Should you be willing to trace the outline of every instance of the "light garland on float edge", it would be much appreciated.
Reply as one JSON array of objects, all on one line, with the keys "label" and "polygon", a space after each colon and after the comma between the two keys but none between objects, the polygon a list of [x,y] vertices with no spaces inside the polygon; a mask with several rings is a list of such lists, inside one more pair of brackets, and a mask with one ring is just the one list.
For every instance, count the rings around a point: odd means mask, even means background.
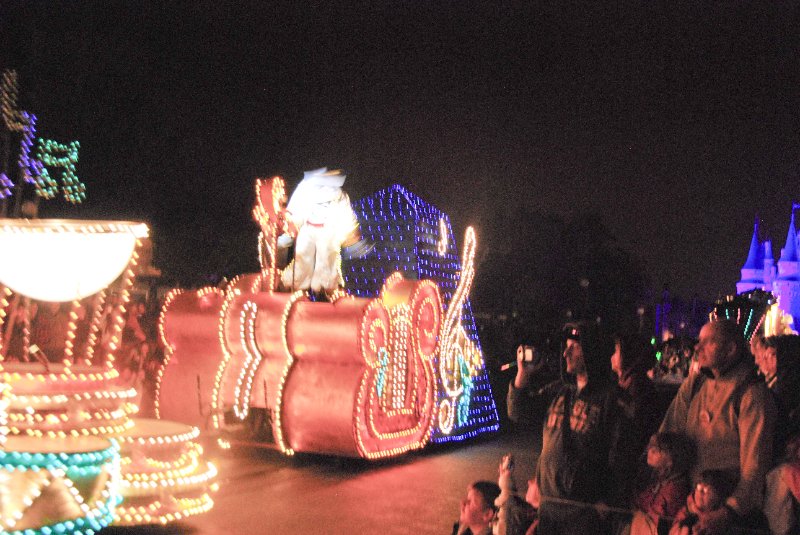
[{"label": "light garland on float edge", "polygon": [[[269,180],[257,179],[255,186],[257,203],[253,210],[253,216],[261,229],[258,241],[258,253],[262,276],[267,284],[266,290],[270,292],[275,291],[277,287],[279,272],[276,266],[277,239],[280,233],[287,231],[287,224],[283,214],[286,195],[284,180],[277,176]],[[262,189],[268,185],[271,187],[270,194],[270,206],[265,206],[263,202]]]},{"label": "light garland on float edge", "polygon": [[[161,419],[160,399],[162,386],[164,375],[174,353],[174,347],[168,341],[166,337],[166,313],[176,298],[185,292],[180,289],[173,289],[167,295],[161,308],[158,321],[158,335],[161,345],[164,349],[164,359],[156,374],[156,380],[154,402],[155,414],[156,418]],[[224,296],[224,292],[215,287],[204,287],[197,290],[195,294],[198,299],[202,299],[209,295],[216,294]],[[212,400],[212,410],[216,405]]]},{"label": "light garland on float edge", "polygon": [[122,278],[120,292],[120,297],[118,302],[114,304],[112,311],[112,332],[111,339],[108,345],[108,351],[106,355],[106,365],[110,368],[114,368],[115,352],[120,347],[122,332],[124,328],[125,318],[125,312],[130,299],[130,291],[133,285],[135,277],[135,269],[138,264],[139,252],[142,242],[138,237],[128,265],[125,270]]},{"label": "light garland on float edge", "polygon": [[255,339],[255,324],[258,308],[255,303],[249,302],[244,305],[240,315],[240,328],[241,346],[247,356],[240,372],[234,392],[234,412],[240,420],[244,420],[249,411],[250,399],[254,377],[262,359],[262,355],[257,346]]},{"label": "light garland on float edge", "polygon": [[[10,399],[10,386],[4,383],[0,383],[0,451],[2,451],[5,445],[9,433],[8,420],[8,415],[7,411]],[[2,489],[1,485],[0,489]]]},{"label": "light garland on float edge", "polygon": [[217,369],[215,376],[211,399],[212,413],[212,425],[214,429],[221,430],[224,422],[224,409],[221,405],[221,397],[222,384],[229,364],[232,358],[232,355],[228,348],[224,333],[227,317],[227,312],[233,301],[237,296],[241,294],[241,290],[235,287],[239,279],[237,275],[229,284],[220,310],[218,328],[218,338],[223,355],[223,357]]},{"label": "light garland on float edge", "polygon": [[106,289],[103,289],[92,298],[93,303],[92,314],[87,340],[86,351],[84,361],[84,365],[91,365],[93,359],[95,347],[97,343],[103,309],[105,305],[106,295]]},{"label": "light garland on float edge", "polygon": [[[218,336],[223,353],[223,359],[217,371],[212,399],[212,407],[216,407],[215,413],[223,413],[224,407],[218,406],[219,394],[226,379],[230,375],[236,376],[233,404],[234,415],[242,421],[249,412],[249,394],[252,388],[252,380],[262,357],[256,346],[255,337],[255,319],[257,311],[254,304],[249,302],[245,304],[240,312],[239,325],[239,341],[246,355],[245,361],[237,375],[236,370],[230,369],[234,354],[239,352],[232,351],[228,344],[226,333],[228,322],[232,320],[228,313],[235,297],[239,296],[243,292],[237,287],[245,282],[242,277],[238,276],[230,282],[220,313]],[[244,289],[249,293],[257,293],[262,284],[264,275],[260,274],[251,281],[250,286]]]},{"label": "light garland on float edge", "polygon": [[[474,257],[476,245],[475,235],[472,227],[468,227],[465,240],[462,275],[448,309],[443,323],[441,336],[442,344],[439,361],[440,380],[447,398],[441,400],[439,406],[439,421],[440,429],[445,433],[451,433],[457,420],[455,417],[458,413],[456,409],[462,402],[458,397],[471,393],[471,385],[467,385],[464,380],[462,362],[464,362],[463,349],[456,343],[461,328],[460,313],[469,291],[474,277]],[[470,403],[468,398],[465,403]]]},{"label": "light garland on float edge", "polygon": [[[120,485],[123,502],[117,509],[115,523],[121,525],[152,523],[164,524],[207,511],[214,505],[209,493],[218,490],[218,485],[212,482],[219,472],[213,463],[201,464],[202,447],[192,441],[200,435],[197,427],[190,427],[188,431],[152,436],[123,436],[119,438],[123,454],[122,461],[123,471]],[[183,450],[177,459],[170,461],[162,461],[165,449],[174,449],[178,447]],[[198,497],[184,496],[188,493],[203,493]],[[164,502],[165,495],[169,495],[169,501]]]},{"label": "light garland on float edge", "polygon": [[17,104],[18,96],[18,74],[15,70],[7,69],[4,70],[0,79],[0,109],[2,113],[3,120],[8,130],[12,132],[21,132],[25,126],[25,122],[21,115]]},{"label": "light garland on float edge", "polygon": [[146,506],[127,506],[123,504],[117,507],[114,523],[116,525],[166,524],[184,519],[194,515],[205,513],[213,507],[214,502],[209,493],[204,493],[198,498],[174,498],[169,502],[165,503],[159,500],[154,501]]},{"label": "light garland on float edge", "polygon": [[94,372],[75,372],[71,366],[65,366],[62,372],[44,372],[42,373],[32,372],[0,371],[0,377],[7,382],[17,382],[22,380],[29,381],[37,381],[43,384],[51,384],[61,382],[73,384],[77,382],[86,383],[90,385],[94,383],[104,383],[112,381],[119,376],[117,370],[113,368]]},{"label": "light garland on float edge", "polygon": [[36,125],[37,119],[36,115],[22,111],[21,114],[22,120],[24,124],[22,129],[23,135],[20,144],[20,152],[18,160],[18,165],[24,182],[34,185],[42,170],[42,163],[30,157],[30,152],[33,147],[36,131]]},{"label": "light garland on float edge", "polygon": [[[0,471],[15,472],[46,472],[50,475],[40,479],[37,488],[25,498],[24,505],[30,507],[50,483],[50,477],[61,481],[85,517],[65,520],[55,524],[18,530],[13,529],[24,516],[24,511],[19,511],[10,518],[0,518],[0,525],[5,533],[23,535],[46,535],[80,533],[91,534],[110,524],[113,517],[113,509],[121,501],[117,491],[119,470],[119,447],[112,439],[110,447],[98,451],[78,453],[51,453],[9,452],[0,450]],[[106,477],[103,489],[97,499],[88,504],[70,479],[96,478]]]},{"label": "light garland on float edge", "polygon": [[163,378],[166,369],[174,353],[174,347],[167,341],[165,331],[165,323],[166,313],[175,298],[182,294],[184,290],[178,289],[172,289],[166,296],[160,310],[158,321],[158,334],[161,345],[164,350],[164,359],[156,374],[154,404],[154,412],[156,418],[161,419],[160,408],[160,396]]},{"label": "light garland on float edge", "polygon": [[217,474],[217,469],[212,463],[208,463],[205,471],[200,473],[192,473],[188,475],[179,475],[173,471],[173,473],[168,472],[148,474],[145,478],[144,474],[123,474],[120,488],[124,497],[128,498],[150,496],[156,491],[160,494],[166,492],[175,493],[194,489],[198,486],[210,482]]},{"label": "light garland on float edge", "polygon": [[275,410],[277,416],[275,420],[276,442],[284,454],[289,455],[294,455],[294,450],[289,447],[287,439],[284,437],[283,426],[283,413],[282,409],[283,393],[286,381],[294,363],[294,357],[289,347],[288,340],[288,324],[291,313],[296,303],[307,296],[303,290],[293,293],[287,302],[281,317],[281,338],[286,360],[277,391]]},{"label": "light garland on float edge", "polygon": [[68,367],[72,365],[74,361],[74,345],[76,334],[78,315],[78,311],[81,306],[80,302],[77,300],[73,300],[70,305],[70,310],[68,314],[68,321],[65,344],[64,351],[64,357],[63,361],[64,365]]},{"label": "light garland on float edge", "polygon": [[[135,388],[125,390],[97,390],[66,394],[62,393],[50,395],[15,393],[9,415],[10,425],[9,430],[11,434],[53,439],[98,436],[113,436],[123,433],[135,424],[128,416],[138,410],[135,404],[124,401],[133,398],[137,395]],[[74,427],[66,429],[43,429],[43,424],[62,427],[71,422]],[[114,404],[111,408],[98,408],[97,403]],[[94,412],[79,407],[87,403],[91,404]],[[46,414],[37,413],[37,410],[46,411]],[[82,420],[88,415],[92,418]]]},{"label": "light garland on float edge", "polygon": [[[384,344],[390,339],[389,326],[378,317],[369,322],[363,322],[359,339],[362,343],[361,351],[363,360],[373,369],[380,365],[378,357],[381,353],[388,353],[385,346],[375,343],[376,330],[381,331]],[[378,377],[376,373],[373,382],[369,381],[369,374],[364,374],[360,384],[355,405],[354,426],[356,433],[356,442],[359,454],[365,458],[377,457],[381,453],[375,454],[366,449],[362,435],[364,403],[364,397],[368,391],[371,392],[377,385]],[[369,317],[371,313],[371,308],[382,307],[382,303],[378,300],[372,300],[365,310],[364,317]],[[362,346],[364,340],[368,341],[366,347]],[[392,276],[386,281],[389,285]]]},{"label": "light garland on float edge", "polygon": [[[199,465],[200,459],[203,453],[202,446],[194,442],[189,442],[180,446],[185,446],[177,459],[172,461],[164,461],[148,457],[141,458],[137,458],[136,465],[144,465],[145,469],[152,471],[158,471],[173,472],[177,475],[184,476],[194,471]],[[134,464],[133,459],[129,456],[121,456],[121,466],[126,467]],[[148,475],[144,472],[139,472],[137,476],[143,479],[147,479]]]},{"label": "light garland on float edge", "polygon": [[12,194],[11,188],[15,186],[8,176],[4,173],[0,172],[0,200],[9,198]]},{"label": "light garland on float edge", "polygon": [[[7,307],[9,306],[9,302],[8,298],[12,295],[12,291],[4,285],[0,284],[0,330],[2,330],[4,326],[5,318],[7,314]],[[4,336],[0,336],[0,362],[4,361],[5,355],[3,341]],[[2,372],[2,367],[0,367],[0,372]]]},{"label": "light garland on float edge", "polygon": [[137,391],[133,388],[116,391],[92,391],[73,393],[60,393],[51,395],[43,394],[14,394],[14,400],[19,402],[20,405],[31,407],[59,405],[65,406],[70,403],[85,400],[107,400],[130,399],[136,397]]}]

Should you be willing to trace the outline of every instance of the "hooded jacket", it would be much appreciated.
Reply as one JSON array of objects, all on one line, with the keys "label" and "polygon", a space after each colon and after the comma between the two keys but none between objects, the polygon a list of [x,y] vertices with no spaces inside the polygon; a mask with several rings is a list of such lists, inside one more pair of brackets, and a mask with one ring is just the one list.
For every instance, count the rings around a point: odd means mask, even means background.
[{"label": "hooded jacket", "polygon": [[[608,500],[611,494],[610,462],[611,452],[615,442],[617,417],[616,390],[610,380],[610,369],[609,360],[613,347],[601,334],[595,325],[588,323],[567,325],[567,336],[580,341],[588,378],[586,386],[579,391],[573,381],[566,382],[560,387],[548,408],[543,426],[543,443],[536,470],[536,476],[543,502],[550,498],[567,499],[591,503]],[[512,383],[509,390],[509,407],[512,414],[514,405],[519,403],[524,392],[514,388]],[[568,426],[564,415],[568,415]]]}]

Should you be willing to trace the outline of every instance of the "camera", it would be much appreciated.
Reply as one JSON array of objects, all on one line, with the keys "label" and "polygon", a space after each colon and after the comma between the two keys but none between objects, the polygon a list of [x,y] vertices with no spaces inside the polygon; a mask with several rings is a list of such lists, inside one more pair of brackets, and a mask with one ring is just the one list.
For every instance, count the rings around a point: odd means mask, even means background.
[{"label": "camera", "polygon": [[538,358],[537,352],[533,346],[524,345],[520,345],[517,349],[517,359],[525,363],[534,363]]},{"label": "camera", "polygon": [[517,347],[517,358],[513,361],[505,364],[500,367],[501,372],[516,367],[520,361],[523,365],[528,364],[533,364],[538,362],[540,358],[537,350],[533,346],[521,345]]}]

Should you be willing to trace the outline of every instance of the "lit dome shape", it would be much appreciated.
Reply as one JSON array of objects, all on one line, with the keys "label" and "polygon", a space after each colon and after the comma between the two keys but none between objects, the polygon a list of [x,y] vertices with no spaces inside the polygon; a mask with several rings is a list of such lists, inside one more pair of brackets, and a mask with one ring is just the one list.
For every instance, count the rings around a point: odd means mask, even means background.
[{"label": "lit dome shape", "polygon": [[131,258],[138,238],[148,237],[148,228],[144,223],[117,221],[0,219],[0,282],[14,291],[34,299],[53,302],[67,302],[92,295],[109,285],[123,272]]}]

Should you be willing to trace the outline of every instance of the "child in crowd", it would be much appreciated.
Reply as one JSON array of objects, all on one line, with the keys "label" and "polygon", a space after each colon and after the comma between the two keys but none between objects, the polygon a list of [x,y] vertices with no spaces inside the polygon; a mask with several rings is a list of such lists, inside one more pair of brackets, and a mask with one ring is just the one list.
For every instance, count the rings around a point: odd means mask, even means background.
[{"label": "child in crowd", "polygon": [[687,437],[676,433],[659,433],[652,436],[647,447],[647,470],[644,487],[634,498],[635,513],[632,520],[630,531],[631,535],[666,533],[669,529],[673,518],[680,510],[690,489],[688,475],[694,456],[693,445]]},{"label": "child in crowd", "polygon": [[496,509],[495,502],[500,493],[499,485],[489,481],[477,481],[468,486],[466,497],[461,501],[459,521],[453,527],[452,535],[491,535],[493,530],[493,523],[496,517]]},{"label": "child in crowd", "polygon": [[513,477],[514,464],[513,457],[509,454],[503,457],[498,470],[499,474],[498,483],[501,493],[494,502],[498,509],[497,520],[493,528],[493,535],[533,535],[537,523],[536,516],[540,501],[540,497],[535,477],[529,480],[526,495],[524,500],[516,494],[516,488]]},{"label": "child in crowd", "polygon": [[725,501],[735,489],[735,481],[725,471],[708,470],[703,472],[692,494],[687,497],[686,506],[679,512],[668,535],[692,535],[693,528],[699,519],[699,514],[705,513],[716,510],[724,506]]}]

